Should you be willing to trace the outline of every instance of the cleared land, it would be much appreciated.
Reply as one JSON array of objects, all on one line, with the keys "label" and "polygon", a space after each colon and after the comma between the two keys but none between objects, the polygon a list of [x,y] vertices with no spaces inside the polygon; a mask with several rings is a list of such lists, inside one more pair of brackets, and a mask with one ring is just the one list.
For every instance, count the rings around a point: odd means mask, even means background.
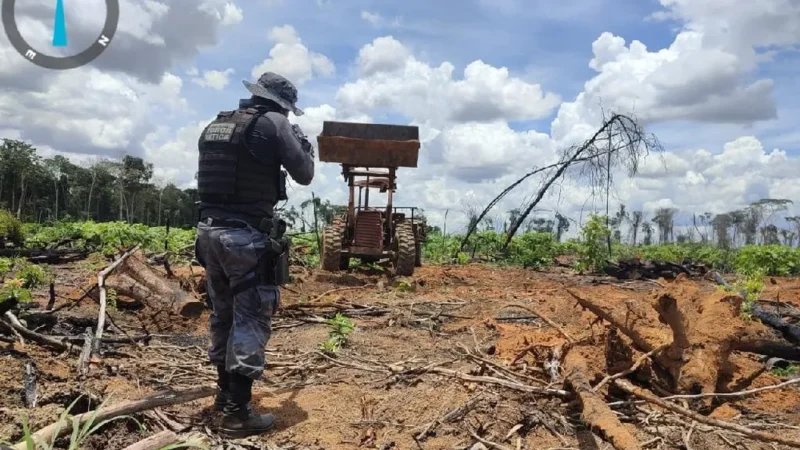
[{"label": "cleared land", "polygon": [[[759,338],[793,347],[772,329],[738,314],[735,297],[704,278],[648,281],[621,281],[605,277],[579,276],[566,269],[552,268],[540,271],[470,264],[419,268],[412,278],[395,280],[380,271],[355,270],[334,274],[297,267],[297,282],[283,290],[283,307],[274,321],[267,377],[257,383],[256,405],[277,414],[277,428],[271,435],[235,442],[241,448],[380,449],[521,448],[622,448],[761,449],[788,448],[779,443],[759,441],[759,433],[799,442],[800,397],[795,385],[737,395],[697,398],[699,393],[757,390],[793,379],[792,369],[768,369],[762,355],[737,350],[735,342]],[[104,398],[107,406],[169,389],[180,390],[214,385],[215,372],[205,360],[207,310],[198,317],[184,317],[158,295],[141,302],[117,294],[108,310],[110,321],[100,355],[94,356],[84,377],[79,375],[80,338],[74,352],[54,351],[6,332],[0,352],[0,436],[15,443],[22,436],[20,418],[27,416],[34,431],[53,423],[76,398],[75,414],[93,409]],[[97,288],[84,295],[96,280],[98,267],[79,262],[52,266],[57,279],[55,313],[43,313],[50,296],[47,289],[35,292],[35,307],[19,314],[28,328],[50,336],[79,336],[98,322]],[[154,409],[134,415],[147,429],[141,431],[133,420],[114,421],[86,439],[81,449],[120,449],[167,429],[184,438],[195,434],[214,447],[223,443],[213,431],[220,417],[210,410],[211,397]],[[800,304],[800,280],[774,277],[767,278],[762,305],[778,299],[788,311]],[[323,321],[339,312],[356,324],[343,347],[334,353],[320,350],[335,328]],[[202,300],[203,272],[195,267],[171,267],[174,279],[185,292]],[[672,305],[684,314],[688,344],[676,358],[676,325],[661,319]],[[625,389],[631,385],[661,398],[684,393],[684,398],[665,400],[672,410],[630,395]],[[576,301],[577,297],[623,322],[614,328]],[[35,379],[35,407],[29,407],[31,389],[25,366]],[[605,382],[595,392],[593,388],[611,373],[626,373],[625,377]],[[696,412],[700,419],[679,413],[681,408]],[[159,266],[154,266],[164,280],[172,278]],[[649,347],[655,350],[652,360],[642,357]],[[642,344],[626,335],[633,332],[642,337]]]}]

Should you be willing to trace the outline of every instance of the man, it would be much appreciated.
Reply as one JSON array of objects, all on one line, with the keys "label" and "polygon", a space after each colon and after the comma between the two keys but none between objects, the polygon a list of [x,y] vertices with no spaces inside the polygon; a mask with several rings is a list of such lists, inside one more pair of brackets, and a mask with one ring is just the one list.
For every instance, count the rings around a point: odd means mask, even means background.
[{"label": "man", "polygon": [[206,270],[207,292],[212,313],[210,319],[211,346],[209,350],[209,360],[217,366],[219,392],[214,408],[223,411],[222,431],[232,437],[243,437],[267,431],[274,423],[274,416],[255,414],[250,404],[253,381],[262,376],[265,363],[265,348],[271,334],[271,318],[280,306],[279,283],[276,267],[286,247],[279,244],[283,231],[272,213],[276,202],[285,199],[285,175],[280,166],[300,185],[310,185],[314,174],[313,149],[297,126],[288,121],[289,110],[298,116],[304,113],[296,107],[297,91],[293,84],[280,75],[267,71],[255,83],[243,82],[252,95],[251,99],[242,99],[237,110],[220,112],[215,120],[204,129],[199,140],[199,168],[197,178],[200,214],[195,251],[197,259]]}]

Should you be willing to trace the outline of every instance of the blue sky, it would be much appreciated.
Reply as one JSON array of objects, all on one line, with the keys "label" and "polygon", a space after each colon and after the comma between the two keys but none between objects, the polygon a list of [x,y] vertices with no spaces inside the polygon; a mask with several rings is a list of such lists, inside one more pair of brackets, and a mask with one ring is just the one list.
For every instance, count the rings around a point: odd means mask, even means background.
[{"label": "blue sky", "polygon": [[[210,70],[231,67],[237,70],[227,93],[242,92],[240,78],[250,78],[250,68],[265,57],[270,45],[265,36],[271,27],[290,24],[295,28],[306,46],[329,57],[337,67],[336,77],[310,81],[301,91],[301,104],[309,106],[328,101],[342,83],[351,78],[350,67],[362,46],[377,37],[390,35],[412,48],[419,57],[435,66],[446,61],[455,65],[457,78],[469,62],[480,60],[497,67],[507,67],[516,75],[542,84],[545,89],[558,93],[567,100],[579,93],[584,82],[595,73],[587,64],[592,55],[591,43],[602,31],[611,31],[622,36],[634,36],[650,47],[659,48],[669,44],[674,36],[671,24],[647,22],[642,19],[660,8],[657,2],[627,0],[615,3],[613,15],[606,12],[610,2],[597,0],[574,2],[587,4],[573,8],[582,15],[567,17],[568,11],[556,11],[560,2],[530,1],[531,7],[520,8],[525,14],[484,6],[489,1],[407,1],[393,5],[375,1],[354,1],[318,4],[317,0],[284,1],[281,5],[263,1],[243,5],[244,18],[240,26],[222,35],[220,45],[199,55],[196,61],[197,68]],[[189,90],[187,95],[197,102],[199,110],[206,115],[215,109],[219,99],[203,98],[202,89]],[[390,21],[399,17],[402,25],[376,27],[361,18],[361,11],[376,13]],[[539,129],[549,127],[551,117],[532,123]],[[603,20],[596,20],[597,16],[609,16]]]},{"label": "blue sky", "polygon": [[[238,99],[249,95],[240,83],[275,50],[283,50],[267,64],[297,82],[306,116],[294,119],[313,140],[323,120],[360,120],[419,125],[423,142],[420,168],[403,172],[398,202],[417,202],[436,216],[465,202],[484,203],[531,167],[552,162],[560,150],[582,140],[600,125],[601,109],[637,115],[664,144],[666,164],[647,160],[636,179],[619,178],[619,200],[647,211],[662,207],[719,212],[742,207],[759,195],[780,196],[800,201],[800,188],[794,178],[800,169],[800,134],[797,130],[800,51],[800,6],[783,0],[574,0],[486,0],[386,2],[359,0],[124,0],[120,28],[113,46],[90,66],[62,73],[40,70],[18,57],[0,35],[0,134],[27,139],[42,149],[80,160],[88,155],[116,156],[124,152],[148,157],[164,180],[183,186],[191,185],[196,167],[196,141],[201,128],[217,111],[236,107]],[[71,0],[67,5],[68,28],[77,41],[94,33],[104,0]],[[577,180],[566,180],[560,195],[546,198],[543,207],[579,217],[592,193]],[[295,190],[297,202],[322,191],[334,201],[344,200],[336,165],[319,164],[313,185]],[[52,24],[51,0],[34,0],[23,13],[33,19],[23,31],[26,36],[43,36]],[[534,180],[524,191],[509,197],[505,210],[520,204],[541,180]],[[196,84],[206,71],[220,71],[214,83]],[[465,78],[464,71],[470,63],[475,77]],[[82,10],[79,23],[69,12]],[[452,65],[452,76],[439,69]]]}]

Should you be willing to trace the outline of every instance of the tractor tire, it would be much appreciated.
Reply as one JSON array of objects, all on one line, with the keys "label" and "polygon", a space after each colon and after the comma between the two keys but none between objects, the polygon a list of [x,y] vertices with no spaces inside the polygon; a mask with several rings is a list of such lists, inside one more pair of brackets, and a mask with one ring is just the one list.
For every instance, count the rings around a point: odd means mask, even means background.
[{"label": "tractor tire", "polygon": [[416,240],[411,223],[406,222],[401,222],[397,224],[394,238],[395,242],[393,246],[395,251],[394,260],[394,268],[396,276],[409,276],[413,275],[416,259]]},{"label": "tractor tire", "polygon": [[342,247],[345,228],[345,224],[342,220],[337,218],[329,226],[325,227],[323,232],[321,258],[321,268],[326,271],[336,272],[342,269],[344,264],[349,264],[349,259],[342,256]]},{"label": "tractor tire", "polygon": [[422,243],[418,238],[416,239],[415,240],[415,267],[421,267],[422,265]]}]

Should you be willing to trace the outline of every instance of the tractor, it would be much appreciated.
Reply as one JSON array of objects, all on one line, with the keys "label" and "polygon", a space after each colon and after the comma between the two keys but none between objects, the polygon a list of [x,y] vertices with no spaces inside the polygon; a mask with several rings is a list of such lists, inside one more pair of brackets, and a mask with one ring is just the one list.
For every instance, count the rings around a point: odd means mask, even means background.
[{"label": "tractor", "polygon": [[[336,217],[323,231],[321,254],[321,269],[328,271],[337,271],[349,268],[350,259],[356,258],[365,263],[389,260],[397,276],[411,276],[416,268],[421,266],[422,243],[425,239],[425,221],[415,207],[395,207],[392,202],[396,187],[396,172],[399,167],[417,167],[418,156],[420,144],[418,128],[413,126],[324,121],[322,133],[317,137],[320,162],[341,163],[343,177],[349,188],[349,199],[344,213]],[[386,206],[370,206],[370,192],[386,193]]]}]

